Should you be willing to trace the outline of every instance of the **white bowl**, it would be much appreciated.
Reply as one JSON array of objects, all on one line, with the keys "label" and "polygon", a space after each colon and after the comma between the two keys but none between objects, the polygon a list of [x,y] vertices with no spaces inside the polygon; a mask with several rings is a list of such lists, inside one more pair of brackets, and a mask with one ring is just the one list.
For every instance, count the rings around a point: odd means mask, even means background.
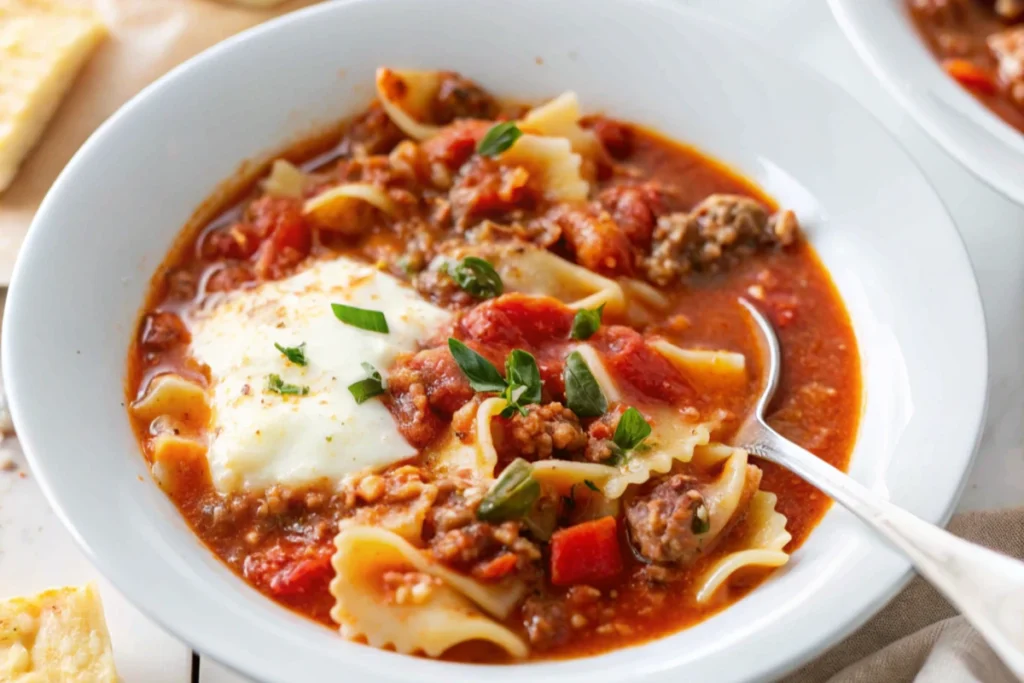
[{"label": "white bowl", "polygon": [[798,212],[849,308],[862,352],[866,402],[852,467],[853,476],[931,522],[947,519],[968,470],[984,413],[987,359],[982,308],[967,256],[939,200],[905,153],[841,90],[694,11],[667,3],[591,0],[584,11],[576,0],[433,0],[366,0],[320,4],[229,40],[174,71],[131,101],[89,140],[63,172],[36,216],[15,271],[3,328],[3,367],[16,425],[36,476],[55,509],[101,571],[143,611],[206,655],[266,681],[513,681],[604,682],[608,681],[761,680],[799,664],[859,624],[891,597],[908,576],[908,565],[843,511],[832,510],[785,570],[721,614],[671,637],[592,658],[488,668],[410,658],[353,644],[265,599],[228,570],[201,544],[151,478],[126,419],[123,390],[127,350],[148,283],[190,214],[239,164],[311,128],[362,109],[370,99],[373,69],[380,64],[457,68],[502,96],[542,98],[572,87],[587,107],[655,127],[727,162]]},{"label": "white bowl", "polygon": [[947,74],[927,48],[914,26],[905,5],[905,0],[828,0],[839,24],[864,61],[888,90],[940,146],[978,177],[1008,197],[1024,206],[1024,134],[1008,125]]}]

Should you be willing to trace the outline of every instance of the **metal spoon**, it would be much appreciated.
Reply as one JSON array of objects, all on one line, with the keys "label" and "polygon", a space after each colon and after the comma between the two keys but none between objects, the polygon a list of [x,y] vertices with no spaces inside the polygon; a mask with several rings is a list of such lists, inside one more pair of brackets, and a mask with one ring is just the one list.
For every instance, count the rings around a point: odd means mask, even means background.
[{"label": "metal spoon", "polygon": [[939,590],[983,636],[1006,665],[1019,679],[1024,680],[1024,563],[959,538],[890,503],[829,464],[780,435],[766,423],[764,416],[778,385],[781,367],[780,347],[771,323],[748,301],[739,299],[756,323],[767,351],[768,370],[764,389],[752,414],[739,429],[734,442],[749,452],[786,468],[831,497],[883,536],[909,559],[919,574]]}]

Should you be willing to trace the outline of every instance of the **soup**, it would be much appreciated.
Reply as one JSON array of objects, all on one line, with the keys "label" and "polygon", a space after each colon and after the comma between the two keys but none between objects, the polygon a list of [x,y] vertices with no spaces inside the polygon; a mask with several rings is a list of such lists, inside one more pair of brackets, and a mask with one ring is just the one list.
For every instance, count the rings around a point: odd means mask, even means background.
[{"label": "soup", "polygon": [[378,70],[378,99],[336,136],[298,146],[195,231],[187,232],[153,281],[129,359],[129,411],[152,472],[199,538],[243,580],[275,602],[356,640],[406,653],[488,663],[589,655],[634,644],[690,626],[743,597],[789,558],[827,510],[827,498],[794,476],[728,444],[759,393],[763,368],[755,329],[737,300],[747,298],[773,319],[784,353],[783,377],[769,420],[779,431],[837,467],[845,468],[855,440],[861,396],[857,347],[846,310],[793,215],[719,162],[642,127],[600,115],[583,116],[572,92],[533,108],[500,102],[458,73]]},{"label": "soup", "polygon": [[941,62],[947,72],[1008,124],[1024,133],[1024,22],[1024,3],[1020,0],[909,0],[909,8],[914,22],[929,48]]}]

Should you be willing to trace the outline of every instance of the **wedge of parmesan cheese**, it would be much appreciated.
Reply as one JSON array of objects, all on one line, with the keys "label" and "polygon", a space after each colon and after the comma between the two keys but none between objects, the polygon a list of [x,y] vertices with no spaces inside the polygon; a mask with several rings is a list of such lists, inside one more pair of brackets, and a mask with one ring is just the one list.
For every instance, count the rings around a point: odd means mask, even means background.
[{"label": "wedge of parmesan cheese", "polygon": [[10,185],[20,164],[39,139],[77,74],[105,33],[105,28],[93,12],[83,7],[66,5],[55,0],[0,0],[0,192]]},{"label": "wedge of parmesan cheese", "polygon": [[35,596],[13,598],[0,602],[0,681],[7,683],[116,683],[118,679],[115,669],[112,651],[98,590],[92,584],[82,587],[70,587],[48,590]]}]

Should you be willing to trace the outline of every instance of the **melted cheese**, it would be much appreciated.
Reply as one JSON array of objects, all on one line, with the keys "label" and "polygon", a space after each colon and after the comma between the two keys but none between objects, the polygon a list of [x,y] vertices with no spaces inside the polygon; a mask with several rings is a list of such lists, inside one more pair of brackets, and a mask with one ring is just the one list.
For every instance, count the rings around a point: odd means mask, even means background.
[{"label": "melted cheese", "polygon": [[[207,455],[214,484],[220,491],[257,490],[277,483],[296,485],[326,479],[337,481],[345,474],[368,468],[380,468],[417,454],[403,438],[386,407],[376,398],[357,405],[347,386],[367,376],[360,363],[368,362],[383,374],[400,353],[409,351],[446,321],[450,314],[426,302],[398,280],[371,267],[343,258],[317,264],[290,278],[233,293],[198,314],[194,321],[192,347],[195,358],[210,367],[212,390],[211,444]],[[384,312],[390,329],[387,334],[368,331],[340,322],[331,311],[332,302]],[[267,391],[267,377],[278,374],[285,383],[310,388],[306,396],[282,395]],[[306,367],[289,362],[274,344],[289,348],[305,343]]]}]

